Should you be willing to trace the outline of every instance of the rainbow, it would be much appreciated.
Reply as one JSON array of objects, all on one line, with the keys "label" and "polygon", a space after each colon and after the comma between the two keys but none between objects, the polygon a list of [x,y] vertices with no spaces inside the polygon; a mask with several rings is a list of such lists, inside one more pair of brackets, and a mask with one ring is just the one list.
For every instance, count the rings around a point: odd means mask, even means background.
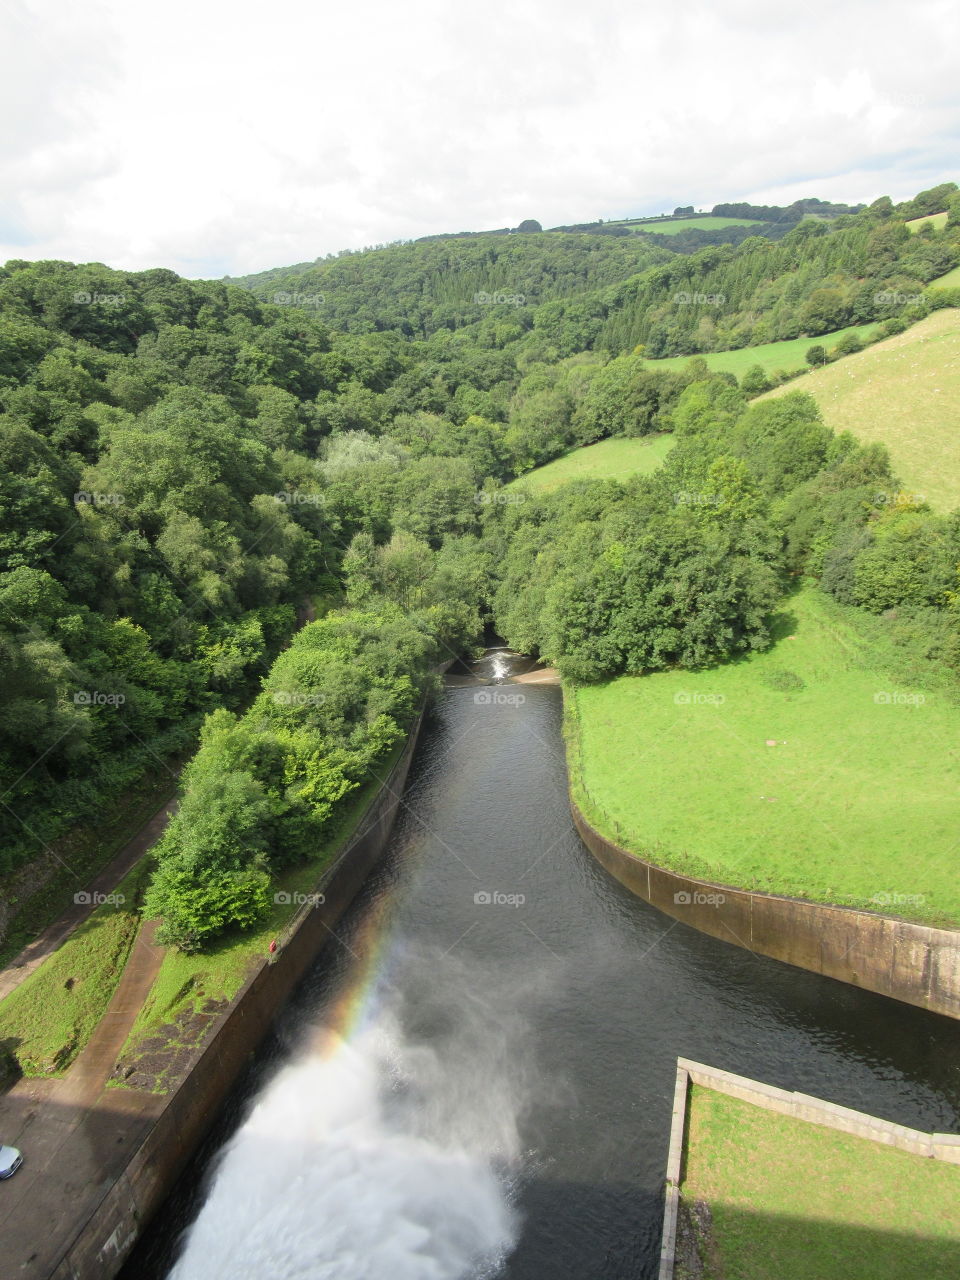
[{"label": "rainbow", "polygon": [[389,968],[386,955],[391,936],[382,922],[390,895],[382,895],[365,914],[349,946],[353,961],[345,977],[343,989],[327,1009],[322,1026],[317,1028],[311,1043],[311,1051],[326,1059],[337,1052],[353,1037],[374,1021],[379,1003],[377,996]]}]

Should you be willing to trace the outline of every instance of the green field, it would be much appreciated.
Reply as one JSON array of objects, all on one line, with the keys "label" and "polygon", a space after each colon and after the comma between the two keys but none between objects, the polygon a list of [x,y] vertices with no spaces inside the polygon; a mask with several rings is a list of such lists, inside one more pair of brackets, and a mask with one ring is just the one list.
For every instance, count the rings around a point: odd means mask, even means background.
[{"label": "green field", "polygon": [[634,474],[649,474],[658,468],[675,442],[673,435],[662,434],[654,437],[625,438],[621,437],[609,438],[575,450],[518,478],[509,485],[508,489],[522,488],[538,492],[549,491],[572,479],[612,479],[623,480]]},{"label": "green field", "polygon": [[[768,375],[778,371],[790,373],[807,368],[805,354],[813,344],[824,346],[828,352],[847,334],[856,334],[865,342],[878,329],[874,323],[860,326],[851,326],[816,338],[808,337],[764,344],[727,351],[708,353],[701,355],[711,370],[732,373],[740,379],[751,367],[759,364]],[[648,361],[651,368],[679,371],[695,356],[686,355]]]},{"label": "green field", "polygon": [[[907,491],[925,495],[933,507],[950,511],[960,503],[960,309],[948,308],[936,312],[899,334],[838,362],[812,371],[800,385],[818,401],[825,422],[836,431],[849,431],[864,440],[879,441],[888,447],[898,478]],[[793,387],[778,387],[763,398],[784,394]]]},{"label": "green field", "polygon": [[144,859],[127,874],[115,891],[124,901],[100,905],[47,960],[0,1002],[0,1045],[16,1055],[24,1076],[59,1074],[66,1070],[86,1044],[110,1002],[140,925],[139,901],[150,868],[148,859]]},{"label": "green field", "polygon": [[934,229],[939,230],[943,229],[946,225],[948,218],[948,213],[946,211],[909,220],[905,224],[913,234],[925,225],[931,225]]},{"label": "green field", "polygon": [[957,826],[960,785],[960,710],[929,674],[919,686],[877,621],[838,605],[812,586],[785,600],[775,622],[776,643],[767,651],[705,672],[676,671],[615,680],[568,691],[568,756],[574,797],[595,824],[622,845],[660,865],[732,886],[869,909],[915,919],[960,926],[960,878],[957,874]]},{"label": "green field", "polygon": [[691,217],[659,220],[655,219],[641,220],[624,219],[616,223],[609,223],[604,225],[627,225],[639,230],[658,234],[671,235],[690,230],[715,230],[733,226],[742,226],[763,225],[760,220],[754,219],[707,215],[702,217]]},{"label": "green field", "polygon": [[[701,1280],[902,1280],[954,1280],[960,1273],[960,1166],[903,1152],[879,1143],[778,1114],[701,1086],[693,1086],[689,1103],[684,1182],[681,1187],[682,1221],[693,1202],[706,1202],[712,1219],[709,1231],[700,1235]],[[691,1271],[678,1266],[676,1280],[691,1280]]]},{"label": "green field", "polygon": [[933,280],[928,284],[927,288],[933,290],[940,288],[960,288],[960,265],[951,271],[940,277]]}]

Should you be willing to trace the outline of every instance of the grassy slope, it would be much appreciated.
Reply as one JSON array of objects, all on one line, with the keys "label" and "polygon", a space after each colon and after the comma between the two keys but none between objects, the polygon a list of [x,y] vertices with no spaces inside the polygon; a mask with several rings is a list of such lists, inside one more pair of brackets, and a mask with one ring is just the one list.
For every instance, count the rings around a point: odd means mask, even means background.
[{"label": "grassy slope", "polygon": [[126,900],[121,904],[104,904],[93,913],[52,956],[0,1003],[0,1042],[15,1052],[25,1075],[59,1074],[67,1068],[86,1043],[106,1009],[122,972],[140,924],[139,900],[149,869],[149,860],[144,860],[131,870],[115,891]]},{"label": "grassy slope", "polygon": [[942,276],[931,281],[927,288],[933,290],[940,288],[955,288],[960,287],[960,265],[951,271]]},{"label": "grassy slope", "polygon": [[812,1280],[950,1280],[960,1274],[960,1167],[902,1152],[883,1145],[773,1113],[697,1085],[691,1094],[685,1180],[680,1191],[685,1202],[702,1199],[711,1207],[716,1255],[708,1264],[702,1280]]},{"label": "grassy slope", "polygon": [[[163,1025],[201,1008],[207,1000],[228,1001],[239,991],[255,963],[267,955],[270,941],[279,937],[300,908],[299,904],[274,904],[264,920],[251,930],[226,936],[207,951],[196,954],[185,954],[172,947],[168,948],[153,987],[130,1032],[122,1056],[135,1055],[140,1041]],[[312,892],[325,868],[330,865],[357,828],[380,785],[378,778],[385,779],[400,757],[405,745],[404,740],[376,770],[377,777],[353,795],[324,846],[310,862],[289,870],[277,880],[277,888],[291,894]]]},{"label": "grassy slope", "polygon": [[606,439],[575,450],[518,478],[508,488],[524,488],[536,491],[549,491],[572,479],[623,479],[635,474],[650,474],[660,465],[675,442],[673,435],[664,434],[654,437],[630,438],[619,437]]},{"label": "grassy slope", "polygon": [[172,772],[178,765],[178,759],[171,759],[168,766],[160,763],[110,803],[103,806],[103,818],[95,824],[81,823],[49,846],[57,860],[48,879],[44,881],[26,865],[0,880],[0,902],[5,898],[13,904],[7,931],[0,943],[0,965],[5,965],[66,909],[78,887],[102,870],[140,829],[176,791],[176,782]]},{"label": "grassy slope", "polygon": [[[811,586],[784,603],[770,651],[702,673],[679,671],[618,679],[567,693],[571,701],[569,758],[574,795],[598,826],[631,850],[665,866],[731,885],[883,911],[909,918],[960,925],[960,879],[957,875],[957,796],[960,785],[960,711],[943,687],[918,688],[877,622],[837,605]],[[918,694],[926,696],[923,704],[875,702],[875,694]],[[801,690],[782,692],[783,672],[796,673],[806,684]],[[702,702],[702,695],[722,696],[724,702]]]},{"label": "grassy slope", "polygon": [[[836,431],[848,430],[863,439],[887,444],[899,479],[909,491],[924,494],[934,507],[949,511],[960,503],[960,309],[951,308],[938,311],[901,333],[836,363],[813,371],[802,381],[802,389],[816,398],[826,423]],[[783,387],[765,394],[772,397],[794,388]]]},{"label": "grassy slope", "polygon": [[918,218],[907,221],[905,225],[909,228],[911,232],[916,232],[923,226],[928,224],[933,226],[934,229],[939,230],[946,226],[949,214],[945,211],[936,214],[923,216]]},{"label": "grassy slope", "polygon": [[690,230],[716,230],[731,226],[740,226],[763,225],[758,219],[711,216],[658,220],[639,220],[625,219],[606,225],[627,225],[637,229],[660,234],[671,235]]},{"label": "grassy slope", "polygon": [[[703,358],[712,370],[732,373],[739,378],[753,366],[759,364],[768,375],[776,371],[792,372],[807,368],[805,356],[811,345],[823,345],[829,352],[844,335],[854,332],[864,341],[878,328],[874,323],[860,326],[852,326],[816,338],[808,337],[770,343],[728,351],[704,353]],[[648,361],[651,369],[681,370],[693,356],[679,356]]]}]

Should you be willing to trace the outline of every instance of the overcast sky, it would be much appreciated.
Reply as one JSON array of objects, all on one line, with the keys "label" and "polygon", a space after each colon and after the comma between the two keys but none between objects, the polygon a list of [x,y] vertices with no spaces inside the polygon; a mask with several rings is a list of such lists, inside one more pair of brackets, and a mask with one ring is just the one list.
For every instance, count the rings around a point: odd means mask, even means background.
[{"label": "overcast sky", "polygon": [[784,204],[800,196],[869,201],[884,193],[899,199],[958,175],[960,6],[953,0],[809,0],[786,9],[768,0],[713,0],[711,4],[596,0],[495,0],[467,5],[450,0],[161,0],[4,0],[0,26],[0,258],[60,258],[137,269],[162,264],[190,277],[241,274],[351,248],[443,231],[494,228],[537,217],[545,226],[747,199]]}]

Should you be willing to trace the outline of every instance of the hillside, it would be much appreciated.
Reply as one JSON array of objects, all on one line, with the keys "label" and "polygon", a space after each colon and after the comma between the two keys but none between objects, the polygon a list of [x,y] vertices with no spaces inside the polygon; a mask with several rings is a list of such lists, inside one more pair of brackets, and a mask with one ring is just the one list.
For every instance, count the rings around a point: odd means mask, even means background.
[{"label": "hillside", "polygon": [[856,212],[808,200],[786,210],[747,205],[716,205],[711,215],[648,219],[569,226],[546,231],[463,234],[389,245],[269,270],[230,281],[269,301],[308,311],[335,329],[359,333],[391,330],[408,339],[423,340],[435,333],[469,329],[483,347],[521,343],[534,359],[550,362],[591,348],[619,355],[642,344],[649,359],[719,352],[802,338],[830,337],[845,329],[899,318],[916,319],[916,300],[929,282],[943,278],[960,260],[956,225],[911,235],[907,220],[927,216],[931,205],[941,210],[950,193],[938,187],[897,208],[883,200]]},{"label": "hillside", "polygon": [[[924,495],[935,508],[950,510],[960,505],[960,310],[953,308],[935,312],[908,330],[838,362],[812,371],[802,382],[802,389],[815,397],[828,426],[839,432],[847,430],[864,440],[878,441],[888,446],[896,473],[907,490]],[[770,391],[760,399],[775,398],[797,388],[795,383]]]},{"label": "hillside", "polygon": [[675,442],[673,436],[664,434],[656,437],[630,438],[611,438],[579,448],[518,478],[508,488],[548,492],[573,479],[612,479],[623,480],[635,474],[650,474],[658,468]]},{"label": "hillside", "polygon": [[742,226],[761,227],[765,225],[759,219],[720,217],[708,215],[682,218],[626,219],[606,225],[625,226],[638,231],[666,235],[676,235],[688,230],[711,231]]},{"label": "hillside", "polygon": [[[575,798],[598,812],[632,850],[665,866],[733,886],[883,910],[910,918],[960,923],[960,890],[955,867],[955,796],[960,777],[960,710],[940,688],[914,685],[892,646],[866,626],[859,610],[841,608],[813,587],[783,601],[773,647],[742,661],[696,672],[677,670],[577,687],[571,712],[571,766]],[[694,770],[696,803],[690,804],[691,764]]]},{"label": "hillside", "polygon": [[[462,328],[493,315],[518,338],[529,325],[529,311],[553,299],[574,299],[610,286],[671,258],[670,252],[642,238],[544,232],[509,235],[487,234],[394,244],[263,272],[229,281],[253,291],[261,300],[310,309],[334,328],[354,332],[395,330],[408,337],[425,338],[437,330]],[[518,327],[517,316],[524,311],[526,321]]]},{"label": "hillside", "polygon": [[[739,380],[751,368],[759,364],[768,375],[779,371],[789,373],[807,369],[806,353],[814,343],[814,338],[805,337],[725,351],[703,353],[702,357],[711,371],[733,373]],[[818,337],[815,341],[830,353],[842,339],[852,334],[865,343],[877,332],[877,325],[850,326]],[[677,372],[684,368],[692,356],[677,356],[648,361],[650,368]]]},{"label": "hillside", "polygon": [[906,224],[911,233],[915,233],[928,226],[936,230],[941,230],[947,225],[948,217],[948,213],[945,211],[938,213],[929,215],[908,220]]}]

